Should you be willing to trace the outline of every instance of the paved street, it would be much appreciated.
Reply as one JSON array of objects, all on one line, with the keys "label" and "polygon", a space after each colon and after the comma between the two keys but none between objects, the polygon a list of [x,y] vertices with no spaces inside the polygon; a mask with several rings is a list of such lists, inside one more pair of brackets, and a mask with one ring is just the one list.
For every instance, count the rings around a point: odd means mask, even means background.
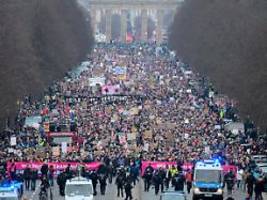
[{"label": "paved street", "polygon": [[[150,192],[147,193],[143,192],[143,181],[142,181],[137,185],[136,185],[133,191],[133,194],[134,200],[149,200],[153,198],[153,200],[159,200],[159,196],[155,196],[154,193],[154,189],[151,189]],[[95,200],[123,200],[123,198],[118,198],[116,194],[116,186],[113,184],[109,185],[108,184],[106,195],[104,196],[98,194],[94,199]],[[29,200],[38,200],[39,188],[38,186],[38,190],[37,190],[34,192],[25,192],[25,197]],[[64,200],[64,197],[59,196],[59,191],[57,185],[55,185],[52,190],[53,194],[53,200]],[[245,198],[245,193],[240,191],[235,191],[233,197],[237,200],[244,200]],[[267,196],[265,193],[263,198],[267,200]],[[188,195],[188,200],[191,200],[191,195]],[[99,189],[98,187],[98,191],[99,193]]]}]

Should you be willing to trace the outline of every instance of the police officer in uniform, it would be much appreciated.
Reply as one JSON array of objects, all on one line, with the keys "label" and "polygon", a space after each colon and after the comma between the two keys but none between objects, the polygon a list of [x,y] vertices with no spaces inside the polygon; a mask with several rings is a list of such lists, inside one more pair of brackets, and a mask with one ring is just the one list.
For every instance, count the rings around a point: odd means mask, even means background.
[{"label": "police officer in uniform", "polygon": [[62,172],[58,175],[57,182],[57,183],[59,187],[59,192],[61,196],[65,196],[65,187],[67,179],[67,177],[66,172]]},{"label": "police officer in uniform", "polygon": [[90,179],[92,180],[93,190],[93,195],[96,196],[97,194],[97,189],[96,189],[98,182],[98,176],[96,172],[95,171],[92,171],[91,175],[90,173]]},{"label": "police officer in uniform", "polygon": [[174,190],[177,191],[184,191],[185,178],[182,172],[178,173],[176,173],[173,178],[173,182]]},{"label": "police officer in uniform", "polygon": [[155,170],[151,167],[151,164],[149,164],[149,166],[145,169],[144,174],[144,191],[147,191],[148,193],[150,186],[153,175],[153,171]]},{"label": "police officer in uniform", "polygon": [[155,188],[155,195],[158,195],[160,182],[160,177],[159,172],[160,171],[156,170],[152,178]]},{"label": "police officer in uniform", "polygon": [[38,171],[35,169],[33,169],[31,173],[31,190],[34,191],[35,191],[36,185],[36,181],[38,178]]},{"label": "police officer in uniform", "polygon": [[126,177],[125,174],[122,169],[120,169],[118,175],[116,179],[117,191],[117,196],[120,197],[120,193],[122,198],[123,196],[123,187],[126,181]]},{"label": "police officer in uniform", "polygon": [[107,178],[105,174],[99,174],[99,178],[100,188],[101,195],[105,195],[107,182],[106,181]]},{"label": "police officer in uniform", "polygon": [[129,200],[127,199],[132,200],[133,199],[132,194],[132,190],[133,186],[132,186],[130,181],[126,181],[126,183],[124,187],[125,187],[125,190],[126,196],[125,200]]}]

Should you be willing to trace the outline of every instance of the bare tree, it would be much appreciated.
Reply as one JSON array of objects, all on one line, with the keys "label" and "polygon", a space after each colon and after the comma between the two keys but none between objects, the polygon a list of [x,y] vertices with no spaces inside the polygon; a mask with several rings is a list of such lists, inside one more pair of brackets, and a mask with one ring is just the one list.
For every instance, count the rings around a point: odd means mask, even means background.
[{"label": "bare tree", "polygon": [[208,76],[215,84],[220,91],[227,94],[239,101],[239,109],[243,117],[250,115],[255,122],[264,129],[267,127],[267,106],[266,102],[267,96],[267,20],[267,1],[263,0],[235,0],[231,1],[211,0],[186,0],[181,8],[177,13],[171,30],[170,43],[183,60],[190,63],[196,70]]},{"label": "bare tree", "polygon": [[66,71],[81,61],[89,51],[93,41],[89,23],[83,15],[76,2],[77,1],[55,0],[29,0],[25,1],[17,0],[0,0],[0,72],[0,76],[1,80],[0,89],[1,96],[0,101],[0,127],[3,127],[6,117],[13,119],[17,111],[17,101],[22,99],[26,95],[31,94],[35,96],[42,94],[43,89],[49,85],[53,81],[63,77]]}]

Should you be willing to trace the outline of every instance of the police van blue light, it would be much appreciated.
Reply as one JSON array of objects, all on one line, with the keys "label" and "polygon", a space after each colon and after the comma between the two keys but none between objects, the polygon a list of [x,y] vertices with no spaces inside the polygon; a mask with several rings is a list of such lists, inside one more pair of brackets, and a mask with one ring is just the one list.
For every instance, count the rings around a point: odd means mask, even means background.
[{"label": "police van blue light", "polygon": [[19,200],[23,194],[23,184],[21,182],[13,181],[5,181],[0,184],[0,200],[2,199],[15,200]]},{"label": "police van blue light", "polygon": [[208,160],[200,161],[195,164],[194,174],[193,187],[193,200],[196,200],[205,198],[209,198],[221,200],[223,199],[223,169],[218,159],[215,160]]}]

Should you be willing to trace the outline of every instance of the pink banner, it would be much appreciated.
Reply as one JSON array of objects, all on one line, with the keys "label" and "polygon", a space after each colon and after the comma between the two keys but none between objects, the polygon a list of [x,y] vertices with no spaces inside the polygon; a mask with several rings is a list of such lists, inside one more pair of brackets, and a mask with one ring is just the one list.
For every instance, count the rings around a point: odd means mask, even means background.
[{"label": "pink banner", "polygon": [[[48,166],[53,166],[56,171],[60,171],[66,169],[67,166],[70,165],[71,169],[77,169],[78,166],[83,165],[89,170],[97,170],[101,164],[100,162],[85,163],[71,162],[50,162],[49,161]],[[42,166],[45,163],[41,162],[15,162],[16,170],[24,170],[28,165],[31,169],[35,169],[40,170]],[[7,167],[7,169],[10,169],[12,163],[8,162]]]},{"label": "pink banner", "polygon": [[119,94],[120,92],[120,85],[106,85],[102,86],[102,94],[105,95],[110,95]]},{"label": "pink banner", "polygon": [[[157,169],[161,168],[166,169],[166,166],[170,167],[169,168],[174,165],[175,166],[176,166],[176,162],[165,162],[149,161],[143,161],[142,164],[141,168],[142,174],[142,176],[145,170],[149,165],[150,164],[152,168]],[[236,176],[237,170],[237,166],[233,165],[222,165],[224,174],[229,173],[227,172],[233,171],[235,174]],[[189,170],[191,170],[193,168],[193,164],[191,163],[185,163],[182,167],[184,171]]]}]

